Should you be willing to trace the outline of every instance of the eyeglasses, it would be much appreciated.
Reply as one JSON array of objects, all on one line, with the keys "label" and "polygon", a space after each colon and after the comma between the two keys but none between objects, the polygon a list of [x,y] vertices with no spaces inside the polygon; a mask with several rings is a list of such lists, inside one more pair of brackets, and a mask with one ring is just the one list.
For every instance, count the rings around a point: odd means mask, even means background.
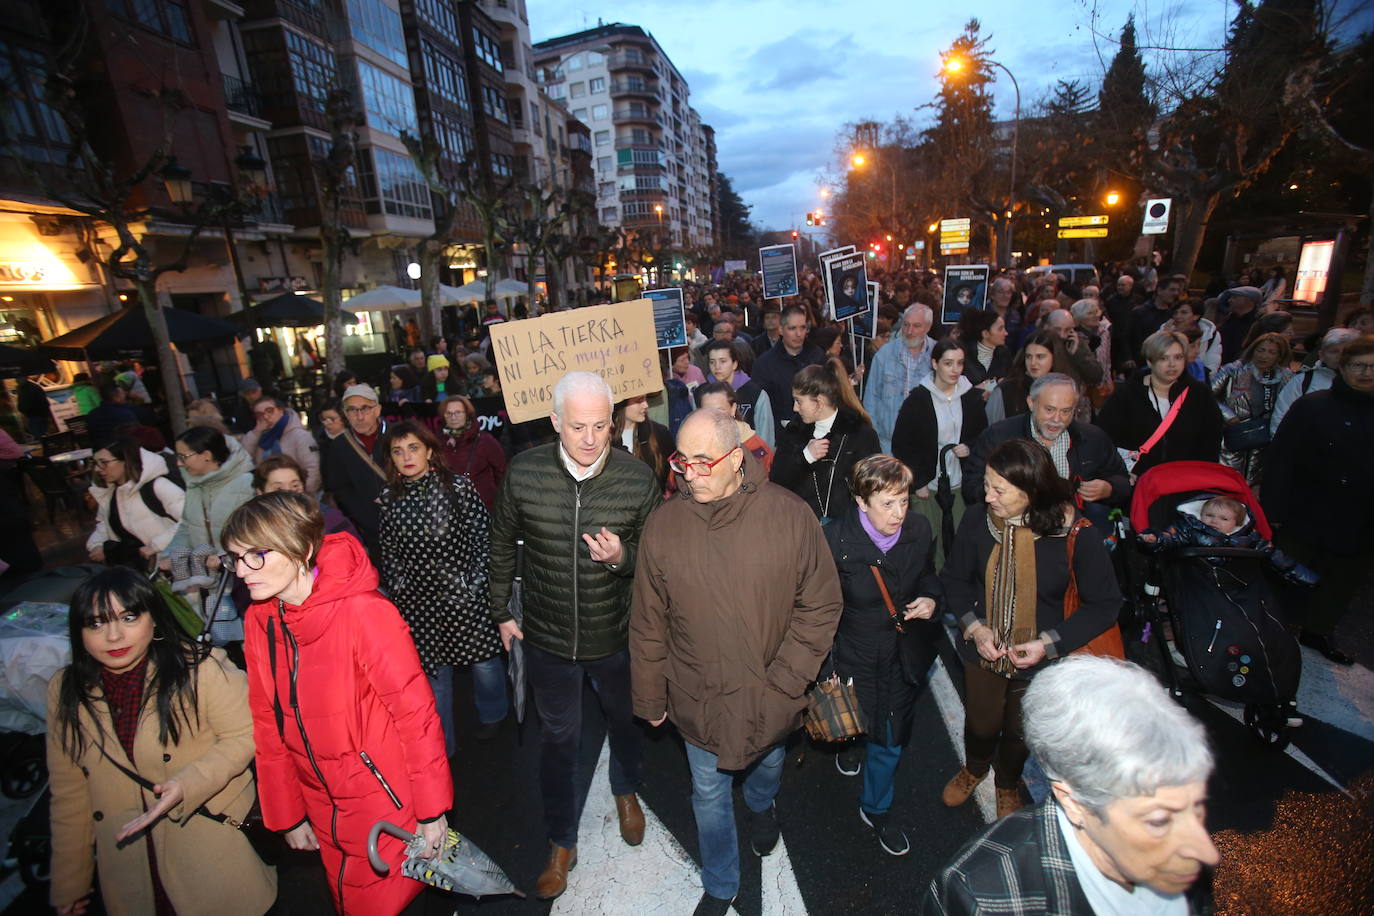
[{"label": "eyeglasses", "polygon": [[194,455],[194,453],[188,453],[176,452],[176,463],[181,464],[187,463]]},{"label": "eyeglasses", "polygon": [[1347,368],[1356,374],[1367,374],[1374,373],[1374,363],[1356,362],[1347,363]]},{"label": "eyeglasses", "polygon": [[377,409],[377,405],[373,404],[367,404],[367,405],[347,407],[344,408],[344,412],[351,416],[355,416],[369,413]]},{"label": "eyeglasses", "polygon": [[123,460],[119,458],[110,458],[108,459],[95,459],[94,463],[98,468],[103,469],[111,464],[120,462]]},{"label": "eyeglasses", "polygon": [[236,569],[239,562],[251,570],[259,570],[263,568],[268,553],[272,552],[271,549],[254,549],[239,555],[226,551],[221,558],[224,565]]},{"label": "eyeglasses", "polygon": [[713,468],[732,454],[735,449],[732,448],[723,455],[716,459],[708,462],[704,461],[692,462],[686,461],[682,456],[675,452],[669,457],[668,462],[669,468],[676,473],[685,475],[690,470],[700,477],[711,476]]}]

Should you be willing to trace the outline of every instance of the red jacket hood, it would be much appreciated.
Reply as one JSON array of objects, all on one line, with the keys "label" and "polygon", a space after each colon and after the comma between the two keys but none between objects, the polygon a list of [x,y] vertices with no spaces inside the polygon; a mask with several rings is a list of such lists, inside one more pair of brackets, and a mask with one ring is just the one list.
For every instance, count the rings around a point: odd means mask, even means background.
[{"label": "red jacket hood", "polygon": [[[316,564],[316,577],[311,593],[301,606],[285,604],[288,619],[299,640],[308,642],[322,631],[340,602],[366,594],[376,593],[379,583],[379,576],[358,539],[344,531],[325,536]],[[276,613],[276,598],[254,603],[253,607],[268,615]]]}]

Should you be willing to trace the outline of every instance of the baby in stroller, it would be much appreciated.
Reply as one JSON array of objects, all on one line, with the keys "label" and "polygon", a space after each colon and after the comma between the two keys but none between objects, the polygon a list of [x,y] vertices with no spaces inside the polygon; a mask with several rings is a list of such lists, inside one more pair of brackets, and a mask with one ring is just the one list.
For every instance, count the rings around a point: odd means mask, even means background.
[{"label": "baby in stroller", "polygon": [[[1289,584],[1309,587],[1316,586],[1318,575],[1309,568],[1296,562],[1259,535],[1250,524],[1246,507],[1239,500],[1224,496],[1214,496],[1201,503],[1194,514],[1187,505],[1179,506],[1178,520],[1162,532],[1147,530],[1140,532],[1139,539],[1153,553],[1176,547],[1216,547],[1258,550],[1267,554],[1270,564]],[[1224,558],[1208,558],[1208,562],[1219,563]]]}]

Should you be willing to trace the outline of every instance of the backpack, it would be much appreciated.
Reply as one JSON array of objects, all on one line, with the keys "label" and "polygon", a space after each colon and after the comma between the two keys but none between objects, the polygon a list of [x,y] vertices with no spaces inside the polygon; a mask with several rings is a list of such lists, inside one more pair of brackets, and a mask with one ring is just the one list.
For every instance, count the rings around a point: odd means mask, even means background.
[{"label": "backpack", "polygon": [[[156,515],[175,521],[163,504],[160,498],[155,492],[154,485],[158,477],[146,483],[139,489],[139,493],[146,507]],[[172,481],[180,489],[185,490],[176,481]]]}]

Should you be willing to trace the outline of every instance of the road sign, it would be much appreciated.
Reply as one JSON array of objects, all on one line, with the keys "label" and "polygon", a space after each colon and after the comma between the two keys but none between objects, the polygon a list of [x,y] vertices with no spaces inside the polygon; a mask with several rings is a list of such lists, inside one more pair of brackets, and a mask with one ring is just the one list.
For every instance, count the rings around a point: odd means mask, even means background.
[{"label": "road sign", "polygon": [[941,232],[968,230],[971,226],[971,218],[941,219],[939,226]]},{"label": "road sign", "polygon": [[943,242],[967,242],[970,238],[970,232],[967,230],[960,231],[942,232],[939,239]]},{"label": "road sign", "polygon": [[1142,234],[1148,235],[1153,234],[1162,234],[1167,233],[1172,199],[1164,199],[1151,199],[1147,201],[1142,229]]},{"label": "road sign", "polygon": [[969,250],[967,242],[957,242],[945,243],[941,242],[940,249],[943,254],[964,253]]},{"label": "road sign", "polygon": [[1059,228],[1069,228],[1091,226],[1107,226],[1109,219],[1108,215],[1102,214],[1096,215],[1065,217],[1061,217],[1058,221]]},{"label": "road sign", "polygon": [[1092,227],[1083,227],[1079,228],[1062,228],[1058,230],[1057,235],[1058,239],[1092,238],[1102,238],[1108,236],[1108,229],[1105,227],[1096,228]]}]

